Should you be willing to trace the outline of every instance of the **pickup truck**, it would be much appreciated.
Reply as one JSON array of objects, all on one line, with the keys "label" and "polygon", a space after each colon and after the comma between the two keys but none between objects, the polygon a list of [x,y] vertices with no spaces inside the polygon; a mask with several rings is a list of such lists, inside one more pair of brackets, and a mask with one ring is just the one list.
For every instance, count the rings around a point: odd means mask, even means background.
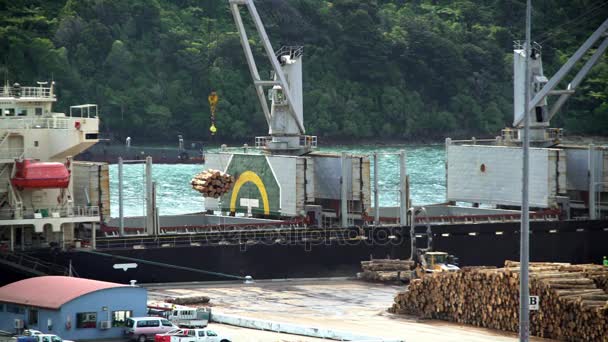
[{"label": "pickup truck", "polygon": [[231,342],[232,340],[230,337],[221,335],[209,329],[177,329],[164,334],[157,334],[155,337],[155,342]]}]

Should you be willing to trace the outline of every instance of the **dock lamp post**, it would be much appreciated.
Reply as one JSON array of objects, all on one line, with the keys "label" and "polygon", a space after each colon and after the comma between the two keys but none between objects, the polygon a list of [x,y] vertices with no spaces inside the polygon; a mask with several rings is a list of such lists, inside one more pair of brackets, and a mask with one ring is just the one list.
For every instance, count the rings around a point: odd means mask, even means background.
[{"label": "dock lamp post", "polygon": [[523,148],[523,163],[522,196],[520,240],[520,293],[519,334],[520,342],[528,342],[530,326],[529,317],[529,211],[529,123],[530,101],[530,63],[531,41],[531,0],[527,0],[526,12],[525,71],[525,80],[524,89],[525,93],[524,108],[524,125]]}]

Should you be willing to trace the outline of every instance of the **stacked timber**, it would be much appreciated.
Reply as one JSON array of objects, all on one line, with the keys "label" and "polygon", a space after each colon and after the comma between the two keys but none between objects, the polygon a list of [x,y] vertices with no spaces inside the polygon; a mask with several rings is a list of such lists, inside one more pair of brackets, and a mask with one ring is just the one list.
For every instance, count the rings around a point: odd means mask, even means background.
[{"label": "stacked timber", "polygon": [[414,267],[414,261],[409,260],[389,259],[373,259],[370,261],[361,261],[362,272],[357,273],[357,277],[363,280],[375,282],[389,282],[408,281],[410,280],[412,271]]},{"label": "stacked timber", "polygon": [[[504,268],[467,267],[458,272],[432,274],[412,281],[406,291],[398,293],[390,312],[451,321],[507,331],[518,332],[519,302],[519,263],[507,261]],[[530,329],[532,334],[542,337],[574,341],[608,341],[608,294],[603,286],[608,276],[608,269],[597,265],[573,265],[561,263],[530,263],[530,295],[540,296],[540,306],[538,311],[531,311],[530,320]]]},{"label": "stacked timber", "polygon": [[183,305],[208,304],[210,301],[210,297],[206,296],[179,296],[181,297],[169,298],[165,299],[165,302],[178,305]]},{"label": "stacked timber", "polygon": [[209,169],[198,174],[190,181],[193,189],[201,193],[205,197],[218,198],[232,189],[235,182],[234,177],[219,170]]}]

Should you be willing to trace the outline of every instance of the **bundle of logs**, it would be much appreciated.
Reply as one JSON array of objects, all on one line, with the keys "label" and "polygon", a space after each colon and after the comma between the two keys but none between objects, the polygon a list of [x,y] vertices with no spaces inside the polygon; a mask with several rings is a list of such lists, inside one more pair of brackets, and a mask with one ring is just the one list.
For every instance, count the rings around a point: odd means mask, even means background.
[{"label": "bundle of logs", "polygon": [[205,197],[218,198],[232,189],[235,182],[235,177],[218,170],[209,169],[198,174],[190,181],[193,189],[201,193]]},{"label": "bundle of logs", "polygon": [[412,271],[414,267],[414,261],[409,260],[389,259],[373,259],[370,261],[361,261],[362,272],[357,273],[357,277],[363,280],[375,282],[385,282],[390,283],[403,281],[407,282],[410,280]]},{"label": "bundle of logs", "polygon": [[[519,303],[519,266],[517,262],[507,261],[504,268],[482,267],[466,267],[458,272],[432,274],[412,281],[406,291],[398,293],[389,312],[452,321],[514,332],[518,331]],[[598,265],[573,265],[565,263],[530,263],[530,295],[539,297],[539,311],[531,311],[530,320],[531,334],[542,337],[574,341],[608,341],[608,295],[607,291],[608,275],[608,268]]]},{"label": "bundle of logs", "polygon": [[210,301],[210,297],[206,296],[179,296],[181,297],[169,298],[165,299],[165,302],[180,305],[185,305],[204,304],[208,304]]}]

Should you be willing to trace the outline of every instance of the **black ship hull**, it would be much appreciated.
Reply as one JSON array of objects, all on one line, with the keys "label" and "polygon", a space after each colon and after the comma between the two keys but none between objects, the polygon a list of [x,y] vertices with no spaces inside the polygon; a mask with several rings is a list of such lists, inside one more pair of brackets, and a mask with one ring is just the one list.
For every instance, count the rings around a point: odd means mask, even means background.
[{"label": "black ship hull", "polygon": [[[119,247],[103,247],[104,239],[97,241],[99,254],[82,251],[54,252],[50,251],[37,251],[36,256],[58,264],[66,265],[70,263],[81,277],[125,283],[135,279],[141,283],[227,280],[229,277],[176,269],[172,265],[239,276],[251,276],[256,279],[346,276],[354,276],[360,269],[360,261],[376,258],[409,258],[411,248],[409,227],[367,227],[343,229],[308,229],[309,233],[287,229],[269,234],[229,232],[222,235],[189,237],[188,241],[199,241],[194,245],[165,244],[156,247],[145,243],[144,239],[136,239]],[[433,250],[449,252],[458,257],[461,266],[480,265],[502,266],[505,260],[519,260],[519,222],[502,223],[451,224],[433,226]],[[605,243],[608,239],[608,221],[557,221],[531,222],[530,261],[546,261],[580,263],[600,263],[605,252]],[[113,268],[114,264],[129,262],[106,254],[166,264],[162,266],[139,262],[137,268],[125,270]],[[417,244],[427,244],[418,237]],[[225,243],[217,244],[218,239]]]}]

